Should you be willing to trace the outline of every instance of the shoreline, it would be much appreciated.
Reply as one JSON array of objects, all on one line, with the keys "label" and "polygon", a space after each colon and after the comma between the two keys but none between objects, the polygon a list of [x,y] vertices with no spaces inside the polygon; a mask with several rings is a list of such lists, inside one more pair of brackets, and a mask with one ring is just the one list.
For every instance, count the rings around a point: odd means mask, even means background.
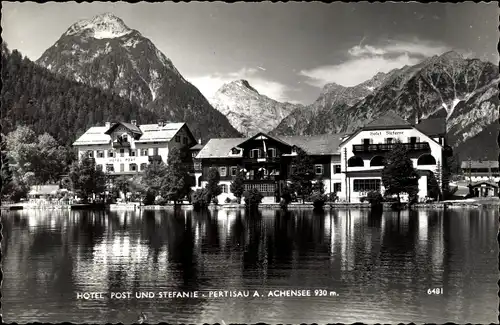
[{"label": "shoreline", "polygon": [[[31,204],[21,203],[19,204],[2,205],[1,210],[13,211],[18,210],[57,210],[61,209],[76,210],[103,210],[116,211],[125,210],[129,211],[140,210],[168,210],[176,208],[173,204],[161,205],[143,205],[138,203],[120,204],[112,204],[104,206],[99,206],[99,209],[95,209],[89,204],[85,205],[35,204]],[[428,203],[418,203],[413,205],[411,209],[425,209],[468,208],[479,208],[500,207],[500,200],[496,199],[482,199],[478,200],[458,200]],[[370,209],[369,203],[326,203],[323,210],[344,209]],[[222,210],[245,209],[245,204],[210,204],[209,209],[214,210]],[[288,206],[288,210],[313,210],[313,203],[293,203]],[[259,209],[282,209],[278,203],[259,204]],[[185,210],[193,210],[192,204],[182,203],[176,207]],[[383,211],[390,210],[392,203],[383,203]]]}]

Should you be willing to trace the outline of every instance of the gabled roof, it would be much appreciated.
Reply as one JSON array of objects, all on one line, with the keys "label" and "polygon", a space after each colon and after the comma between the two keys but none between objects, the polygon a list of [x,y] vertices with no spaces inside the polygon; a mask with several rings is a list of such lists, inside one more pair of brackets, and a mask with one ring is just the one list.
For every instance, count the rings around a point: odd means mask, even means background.
[{"label": "gabled roof", "polygon": [[283,141],[291,145],[299,147],[306,151],[307,154],[312,155],[329,155],[336,154],[340,153],[340,146],[341,140],[346,134],[323,134],[325,135],[307,136],[284,136],[280,137]]},{"label": "gabled roof", "polygon": [[490,161],[475,161],[471,160],[470,162],[467,160],[461,162],[461,168],[465,169],[471,168],[487,168],[485,169],[492,168],[498,168],[499,166],[498,160],[497,162],[496,160]]},{"label": "gabled roof", "polygon": [[197,143],[197,144],[191,147],[190,150],[200,150],[205,146],[199,143]]},{"label": "gabled roof", "polygon": [[406,121],[394,112],[389,111],[371,122],[364,126],[363,129],[380,128],[406,128],[411,127],[411,124]]},{"label": "gabled roof", "polygon": [[480,181],[470,184],[472,187],[476,187],[476,186],[484,184],[499,188],[499,184],[492,181],[484,180],[485,181]]},{"label": "gabled roof", "polygon": [[[177,134],[182,127],[186,125],[185,123],[168,123],[161,126],[157,124],[147,124],[138,126],[128,123],[117,123],[110,128],[105,126],[91,127],[73,143],[74,146],[83,145],[106,144],[111,143],[111,138],[109,130],[113,129],[117,125],[123,125],[128,128],[132,125],[135,134],[140,135],[140,139],[135,141],[139,143],[154,142],[168,142]],[[187,127],[188,132],[194,141],[194,138]]]},{"label": "gabled roof", "polygon": [[244,143],[248,141],[253,140],[261,136],[267,137],[268,138],[277,142],[279,142],[287,146],[290,146],[290,144],[284,141],[278,137],[276,137],[266,134],[262,132],[259,132],[253,136],[245,139],[238,145],[240,146],[244,144]]},{"label": "gabled roof", "polygon": [[445,135],[446,133],[446,118],[440,117],[438,118],[431,118],[422,120],[422,121],[415,125],[415,128],[425,134],[429,136]]},{"label": "gabled roof", "polygon": [[113,131],[120,125],[124,126],[126,128],[132,132],[138,134],[142,134],[142,132],[140,128],[136,125],[129,123],[123,122],[119,122],[114,124],[104,133],[108,134],[112,134]]},{"label": "gabled roof", "polygon": [[[231,158],[230,153],[232,148],[237,146],[248,138],[215,138],[209,140],[201,150],[195,158]],[[239,156],[234,156],[235,158],[239,158]]]}]

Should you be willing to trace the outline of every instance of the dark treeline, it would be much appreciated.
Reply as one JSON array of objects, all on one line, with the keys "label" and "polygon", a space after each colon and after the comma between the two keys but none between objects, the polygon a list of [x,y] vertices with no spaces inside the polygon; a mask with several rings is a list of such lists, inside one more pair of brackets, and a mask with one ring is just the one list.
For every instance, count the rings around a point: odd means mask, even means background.
[{"label": "dark treeline", "polygon": [[9,51],[6,45],[2,43],[2,64],[1,115],[2,133],[6,134],[14,130],[17,125],[27,125],[38,134],[49,133],[63,145],[68,146],[91,126],[102,125],[107,121],[128,121],[135,119],[140,123],[155,123],[159,117],[154,113],[146,110],[114,94],[73,81],[61,77],[35,64],[16,50]]}]

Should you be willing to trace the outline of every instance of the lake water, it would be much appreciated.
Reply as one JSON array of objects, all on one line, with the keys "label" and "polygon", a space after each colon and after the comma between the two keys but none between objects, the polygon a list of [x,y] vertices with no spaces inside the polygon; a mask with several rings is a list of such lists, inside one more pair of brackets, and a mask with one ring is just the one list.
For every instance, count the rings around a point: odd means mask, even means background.
[{"label": "lake water", "polygon": [[[340,210],[317,213],[310,211],[293,211],[285,213],[268,209],[248,215],[243,211],[216,211],[201,213],[189,211],[119,211],[113,212],[29,210],[2,213],[3,287],[2,305],[4,321],[15,322],[134,323],[142,311],[148,318],[146,322],[193,323],[302,323],[362,322],[369,323],[426,322],[485,323],[498,322],[498,209],[471,209],[460,211],[421,211],[385,212],[378,216],[366,210]],[[151,292],[155,295],[165,291],[198,293],[198,298],[151,298],[111,299],[111,292]],[[268,292],[276,290],[311,290],[312,297],[267,297]],[[210,291],[249,291],[250,297],[217,298],[208,296]],[[76,293],[103,292],[103,299],[87,300],[78,298]],[[443,294],[428,294],[428,289],[442,288]],[[323,294],[327,296],[314,296],[315,290]],[[255,290],[261,295],[253,297]]]}]

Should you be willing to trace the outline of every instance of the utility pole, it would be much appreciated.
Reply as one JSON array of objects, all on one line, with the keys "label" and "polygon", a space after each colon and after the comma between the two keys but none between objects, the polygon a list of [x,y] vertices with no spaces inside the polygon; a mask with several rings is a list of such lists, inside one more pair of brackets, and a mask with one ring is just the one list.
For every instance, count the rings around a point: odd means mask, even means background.
[{"label": "utility pole", "polygon": [[350,190],[348,185],[349,185],[347,170],[347,148],[344,148],[344,154],[345,172],[344,170],[345,175],[345,179],[346,197],[347,201],[350,202]]},{"label": "utility pole", "polygon": [[472,162],[471,164],[471,159],[469,156],[468,166],[469,164],[468,168],[469,166],[468,171],[469,169],[469,184],[470,184],[472,183],[471,178],[471,170]]}]

